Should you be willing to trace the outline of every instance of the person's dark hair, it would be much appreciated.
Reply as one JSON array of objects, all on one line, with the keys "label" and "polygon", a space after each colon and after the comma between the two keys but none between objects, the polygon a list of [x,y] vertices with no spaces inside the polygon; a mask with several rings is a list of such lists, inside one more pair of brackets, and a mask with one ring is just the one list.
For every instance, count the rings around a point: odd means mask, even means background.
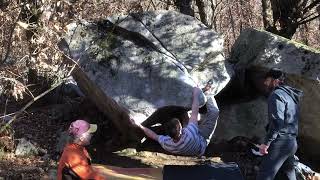
[{"label": "person's dark hair", "polygon": [[173,118],[165,124],[165,130],[166,134],[168,134],[171,138],[175,138],[176,137],[178,133],[177,128],[176,128],[179,123],[180,123],[179,119],[175,118]]},{"label": "person's dark hair", "polygon": [[285,75],[281,69],[277,68],[273,68],[271,69],[266,73],[265,78],[266,78],[270,77],[274,79],[278,79],[282,81],[284,81],[285,77]]}]

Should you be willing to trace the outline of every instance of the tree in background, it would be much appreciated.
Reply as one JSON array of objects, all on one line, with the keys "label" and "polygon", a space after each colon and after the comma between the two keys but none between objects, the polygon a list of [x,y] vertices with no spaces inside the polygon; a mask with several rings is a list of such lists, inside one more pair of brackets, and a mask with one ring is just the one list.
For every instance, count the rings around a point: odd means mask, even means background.
[{"label": "tree in background", "polygon": [[79,0],[75,1],[53,0],[43,0],[39,1],[33,0],[0,0],[0,94],[0,98],[4,97],[13,101],[28,101],[33,99],[65,76],[71,66],[63,63],[65,55],[57,49],[57,43],[64,34],[66,25],[70,23],[81,19],[94,20],[102,19],[113,14],[116,14],[141,11],[139,2],[132,2],[128,0],[114,1],[113,2],[96,0],[92,1]]},{"label": "tree in background", "polygon": [[320,9],[320,0],[266,0],[262,0],[262,9],[263,23],[266,30],[284,37],[291,39],[296,32],[299,26],[304,25],[313,20],[319,18],[320,14],[319,15]]},{"label": "tree in background", "polygon": [[216,31],[217,25],[217,15],[229,4],[231,0],[174,0],[174,4],[176,7],[181,13],[189,15],[198,18],[204,24],[210,28],[214,28]]},{"label": "tree in background", "polygon": [[194,11],[192,7],[192,0],[174,0],[174,3],[175,5],[181,13],[192,16],[194,16]]},{"label": "tree in background", "polygon": [[[174,1],[173,6],[181,12],[185,12],[181,8],[181,4],[187,5],[188,9],[192,8],[192,13],[187,14],[200,20],[202,23],[220,33],[224,36],[225,42],[225,52],[228,54],[235,40],[244,28],[251,28],[264,29],[268,31],[290,39],[294,39],[312,47],[319,48],[319,44],[320,36],[319,32],[320,26],[320,0],[167,0],[165,2]],[[156,2],[157,1],[163,2],[166,0],[152,0]]]},{"label": "tree in background", "polygon": [[[114,14],[127,14],[133,12],[160,10],[175,10],[194,17],[198,19],[209,28],[213,29],[224,37],[225,54],[228,55],[234,42],[242,31],[246,28],[266,29],[271,32],[299,41],[316,48],[320,48],[320,27],[319,14],[320,10],[319,3],[320,0],[115,0],[117,1],[95,0],[90,1],[82,0],[43,0],[39,1],[31,0],[0,0],[0,91],[0,95],[5,94],[12,94],[16,97],[18,97],[15,92],[20,92],[24,89],[31,94],[38,94],[31,89],[41,89],[35,87],[38,85],[43,86],[42,79],[49,80],[48,84],[59,76],[60,72],[64,72],[64,65],[62,62],[64,56],[61,52],[57,50],[56,44],[65,32],[66,24],[83,19],[96,21],[107,17]],[[9,88],[1,88],[6,84]],[[41,83],[38,83],[38,78]]]}]

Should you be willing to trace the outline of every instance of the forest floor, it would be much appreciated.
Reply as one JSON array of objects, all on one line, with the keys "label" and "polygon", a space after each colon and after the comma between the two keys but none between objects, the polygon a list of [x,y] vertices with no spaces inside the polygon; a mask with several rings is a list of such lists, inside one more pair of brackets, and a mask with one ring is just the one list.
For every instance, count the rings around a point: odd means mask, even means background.
[{"label": "forest floor", "polygon": [[[0,179],[55,179],[58,159],[57,145],[59,137],[59,133],[67,129],[70,123],[75,117],[79,117],[79,112],[87,112],[90,114],[95,114],[96,109],[88,108],[88,103],[81,100],[81,102],[51,105],[45,106],[46,103],[39,103],[36,108],[31,108],[16,119],[13,124],[14,137],[15,141],[21,138],[25,138],[46,152],[40,156],[18,157],[15,155],[13,150],[3,153],[3,148],[0,152]],[[254,179],[259,163],[261,159],[248,153],[247,145],[239,139],[231,144],[225,143],[215,144],[211,143],[208,148],[204,157],[186,157],[167,154],[160,151],[152,151],[161,148],[148,144],[139,149],[115,147],[114,143],[104,144],[105,151],[94,141],[88,148],[94,163],[109,165],[128,168],[139,167],[162,167],[165,165],[187,165],[202,164],[210,162],[237,162],[245,179]],[[108,134],[111,139],[105,139],[107,142],[112,140],[112,136],[117,133],[111,126],[108,131],[103,131]],[[97,153],[99,148],[102,153]],[[12,110],[17,107],[13,107]]]}]

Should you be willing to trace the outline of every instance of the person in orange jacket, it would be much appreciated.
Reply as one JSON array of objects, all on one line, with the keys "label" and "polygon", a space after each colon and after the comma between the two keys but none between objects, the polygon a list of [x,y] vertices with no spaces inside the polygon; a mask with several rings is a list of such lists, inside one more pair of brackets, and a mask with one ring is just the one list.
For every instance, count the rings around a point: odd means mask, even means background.
[{"label": "person in orange jacket", "polygon": [[69,128],[69,133],[72,138],[72,142],[67,144],[64,148],[63,152],[59,161],[57,176],[57,180],[72,179],[92,179],[96,180],[107,179],[104,175],[100,173],[91,166],[91,159],[85,147],[85,146],[90,144],[90,141],[93,134],[97,129],[97,124],[90,124],[83,120],[77,120],[72,122]]}]

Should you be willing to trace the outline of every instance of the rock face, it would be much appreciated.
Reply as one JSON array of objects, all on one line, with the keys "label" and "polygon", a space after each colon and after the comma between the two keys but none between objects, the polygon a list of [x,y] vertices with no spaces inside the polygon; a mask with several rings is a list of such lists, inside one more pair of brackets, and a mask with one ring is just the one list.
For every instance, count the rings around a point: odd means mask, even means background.
[{"label": "rock face", "polygon": [[[235,64],[235,68],[238,69],[259,68],[268,70],[273,67],[282,68],[287,75],[287,84],[297,88],[303,90],[304,94],[301,104],[301,115],[299,125],[299,134],[300,144],[299,149],[303,152],[315,157],[320,157],[320,151],[315,150],[320,148],[320,124],[319,122],[320,112],[318,108],[320,104],[320,86],[319,82],[320,62],[320,52],[298,43],[267,32],[252,29],[248,29],[242,33],[234,45],[231,56],[230,62]],[[248,128],[248,129],[252,127],[247,124],[252,121],[245,117],[237,119],[235,123]],[[252,115],[257,116],[255,111],[248,111]],[[266,106],[261,106],[260,108],[266,108]]]},{"label": "rock face", "polygon": [[19,141],[19,142],[15,151],[15,155],[18,156],[29,156],[38,155],[38,149],[30,142],[23,138]]},{"label": "rock face", "polygon": [[[210,30],[194,18],[171,11],[158,11],[133,14],[126,16],[115,16],[100,22],[91,23],[82,21],[68,25],[68,32],[64,40],[58,46],[79,63],[80,67],[75,69],[73,76],[84,93],[92,99],[101,111],[107,115],[124,134],[128,132],[128,122],[129,116],[144,120],[159,108],[166,106],[176,106],[191,107],[193,86],[197,84],[204,86],[208,80],[212,79],[215,88],[213,93],[218,93],[228,82],[230,78],[223,56],[223,38],[218,34]],[[205,98],[202,93],[199,98],[202,106],[205,102]]]},{"label": "rock face", "polygon": [[235,137],[240,136],[247,137],[250,139],[261,139],[265,136],[266,132],[265,131],[265,127],[268,123],[267,114],[267,104],[264,98],[259,98],[248,102],[244,102],[237,104],[231,104],[220,107],[220,113],[218,122],[218,126],[214,135],[214,139],[217,141],[224,140],[230,140]]}]

